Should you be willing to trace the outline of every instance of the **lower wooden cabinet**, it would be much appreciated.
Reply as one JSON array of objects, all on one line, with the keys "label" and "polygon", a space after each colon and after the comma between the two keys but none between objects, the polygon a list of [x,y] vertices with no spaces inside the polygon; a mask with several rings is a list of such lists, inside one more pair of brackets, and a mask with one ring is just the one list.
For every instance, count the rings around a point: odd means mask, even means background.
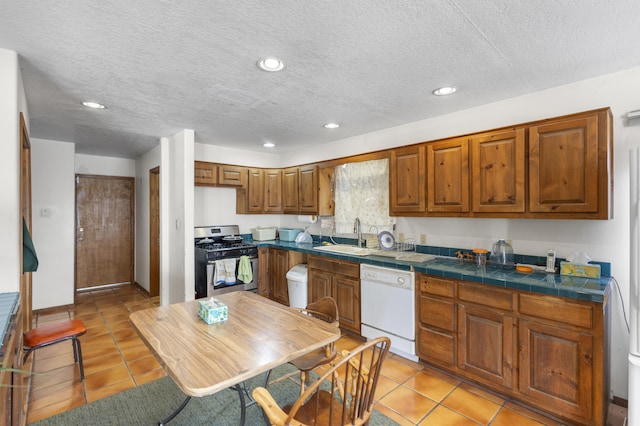
[{"label": "lower wooden cabinet", "polygon": [[309,278],[308,285],[309,302],[315,301],[322,297],[329,296],[333,297],[336,301],[338,308],[340,327],[353,332],[360,334],[361,319],[360,314],[360,284],[359,263],[313,255],[308,255]]},{"label": "lower wooden cabinet", "polygon": [[28,385],[28,375],[20,372],[26,367],[22,365],[22,335],[23,331],[22,320],[22,310],[18,308],[18,311],[10,322],[6,337],[4,349],[4,354],[0,359],[0,408],[0,424],[7,425],[24,425],[26,422],[26,408]]},{"label": "lower wooden cabinet", "polygon": [[522,320],[519,329],[521,346],[520,381],[519,391],[529,400],[554,412],[560,412],[573,419],[588,419],[593,409],[592,404],[594,389],[592,382],[594,375],[594,336],[583,332],[579,332],[533,321]]},{"label": "lower wooden cabinet", "polygon": [[458,308],[458,367],[481,382],[492,382],[509,389],[513,388],[514,333],[514,318],[503,312],[497,312],[493,310],[460,304]]},{"label": "lower wooden cabinet", "polygon": [[267,247],[260,247],[258,250],[258,255],[259,261],[257,290],[259,295],[269,298],[270,272],[270,249]]},{"label": "lower wooden cabinet", "polygon": [[292,251],[272,248],[260,248],[259,252],[258,293],[285,305],[289,306],[288,285],[286,277],[287,272],[294,266],[306,262],[306,254],[301,252]]},{"label": "lower wooden cabinet", "polygon": [[464,378],[474,381],[504,395],[561,418],[572,424],[597,425],[606,424],[609,394],[608,347],[609,313],[607,304],[570,299],[418,274],[417,308],[417,332],[418,354],[421,360]]}]

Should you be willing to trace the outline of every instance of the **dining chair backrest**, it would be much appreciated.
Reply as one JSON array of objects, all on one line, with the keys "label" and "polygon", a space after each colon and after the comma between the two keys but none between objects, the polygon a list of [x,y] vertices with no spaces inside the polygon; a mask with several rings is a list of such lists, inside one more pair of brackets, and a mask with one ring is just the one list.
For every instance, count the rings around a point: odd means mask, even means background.
[{"label": "dining chair backrest", "polygon": [[342,357],[331,365],[320,378],[309,385],[287,412],[281,409],[265,388],[256,388],[253,393],[254,398],[264,410],[273,425],[363,425],[369,421],[373,408],[374,398],[381,367],[390,345],[390,338],[380,337],[365,343],[349,352],[343,350]]},{"label": "dining chair backrest", "polygon": [[318,300],[307,305],[303,311],[309,315],[315,317],[324,321],[338,325],[339,323],[339,317],[337,304],[333,298],[329,296],[318,299]]}]

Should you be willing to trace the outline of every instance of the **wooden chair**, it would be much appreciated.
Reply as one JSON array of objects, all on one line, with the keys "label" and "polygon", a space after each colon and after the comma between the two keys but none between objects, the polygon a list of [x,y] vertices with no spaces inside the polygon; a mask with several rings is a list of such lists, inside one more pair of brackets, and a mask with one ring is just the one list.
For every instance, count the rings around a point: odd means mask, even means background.
[{"label": "wooden chair", "polygon": [[84,373],[81,346],[78,337],[86,333],[86,328],[82,321],[75,319],[31,329],[23,335],[23,349],[24,351],[23,364],[31,352],[41,348],[65,341],[72,340],[74,355],[74,362],[78,363],[80,368],[81,380],[84,381]]},{"label": "wooden chair", "polygon": [[[330,363],[335,359],[337,352],[333,343],[323,348],[321,348],[305,355],[290,362],[293,365],[301,372],[301,388],[300,393],[302,394],[309,379],[309,372],[318,367]],[[308,315],[315,317],[339,327],[339,318],[337,305],[334,299],[330,297],[324,297],[306,306],[306,308],[299,310]]]},{"label": "wooden chair", "polygon": [[375,393],[381,367],[390,345],[390,339],[386,337],[379,337],[368,342],[349,352],[343,351],[343,357],[333,363],[332,367],[309,386],[291,407],[283,410],[273,398],[267,389],[259,387],[252,392],[253,397],[262,408],[269,419],[271,425],[277,426],[292,425],[296,426],[311,425],[366,425],[372,413]]}]

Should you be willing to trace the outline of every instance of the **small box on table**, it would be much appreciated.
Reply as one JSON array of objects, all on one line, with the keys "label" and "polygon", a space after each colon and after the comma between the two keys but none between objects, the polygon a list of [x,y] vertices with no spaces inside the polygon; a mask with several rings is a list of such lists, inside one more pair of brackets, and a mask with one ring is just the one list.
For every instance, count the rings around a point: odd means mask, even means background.
[{"label": "small box on table", "polygon": [[206,300],[198,300],[198,314],[206,323],[210,324],[225,321],[228,319],[228,307],[223,303],[219,300],[214,298],[211,298]]}]

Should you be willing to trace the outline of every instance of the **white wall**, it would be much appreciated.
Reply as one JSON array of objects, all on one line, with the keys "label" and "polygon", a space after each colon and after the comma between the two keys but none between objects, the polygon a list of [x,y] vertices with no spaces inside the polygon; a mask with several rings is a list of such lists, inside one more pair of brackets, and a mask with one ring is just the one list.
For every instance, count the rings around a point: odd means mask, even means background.
[{"label": "white wall", "polygon": [[218,163],[267,168],[272,167],[280,167],[281,159],[280,155],[263,152],[251,152],[232,148],[222,147],[206,144],[196,143],[194,147],[194,156],[196,160],[201,161],[217,162]]},{"label": "white wall", "polygon": [[149,247],[150,233],[149,222],[150,208],[149,203],[150,199],[149,186],[149,171],[154,168],[160,165],[160,145],[158,147],[144,154],[136,160],[136,187],[135,191],[136,197],[135,201],[136,205],[135,215],[136,229],[135,237],[136,241],[135,260],[136,267],[135,274],[135,281],[146,290],[150,290],[149,273],[149,266],[150,256]]},{"label": "white wall", "polygon": [[33,310],[74,303],[74,289],[75,203],[74,167],[75,155],[75,145],[71,143],[37,139],[31,139],[32,155],[32,217],[33,239],[39,260],[38,270],[33,273]]},{"label": "white wall", "polygon": [[161,172],[160,176],[161,188],[161,211],[160,215],[161,229],[161,270],[160,274],[161,304],[165,305],[194,299],[195,295],[194,279],[194,221],[193,217],[194,195],[194,141],[195,135],[193,130],[186,129],[170,138],[161,138]]},{"label": "white wall", "polygon": [[135,160],[120,158],[77,154],[75,162],[75,171],[79,174],[84,174],[110,176],[135,177],[136,169],[136,164]]},{"label": "white wall", "polygon": [[17,52],[0,48],[0,114],[0,144],[2,151],[0,158],[0,198],[2,202],[0,206],[0,259],[0,292],[16,292],[20,290],[20,277],[22,273],[22,266],[20,262],[20,255],[22,248],[20,244],[20,233],[22,228],[20,206],[20,130],[19,113],[24,111],[27,124],[28,118],[25,95],[20,73]]}]

